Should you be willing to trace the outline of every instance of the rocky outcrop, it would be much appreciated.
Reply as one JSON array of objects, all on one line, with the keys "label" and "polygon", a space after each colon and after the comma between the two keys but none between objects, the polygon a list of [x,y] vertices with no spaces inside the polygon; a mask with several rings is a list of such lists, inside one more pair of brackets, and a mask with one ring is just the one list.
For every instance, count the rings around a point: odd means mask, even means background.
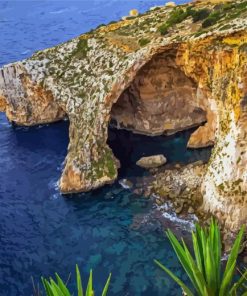
[{"label": "rocky outcrop", "polygon": [[165,164],[167,161],[164,155],[152,155],[154,156],[149,156],[140,158],[136,163],[136,165],[140,166],[140,167],[149,169],[150,168],[156,168],[161,166]]},{"label": "rocky outcrop", "polygon": [[55,101],[51,91],[45,89],[42,85],[37,83],[31,78],[23,64],[19,63],[9,65],[0,70],[0,110],[5,111],[9,120],[16,123],[16,124],[29,126],[57,121],[65,117],[65,113],[63,110]]},{"label": "rocky outcrop", "polygon": [[6,106],[7,108],[6,103],[6,99],[2,96],[0,96],[0,112],[5,112],[6,110]]},{"label": "rocky outcrop", "polygon": [[[216,115],[216,107],[215,100],[209,99],[206,101],[207,105],[203,107],[205,108],[203,109],[207,110],[206,115],[206,121],[207,121],[204,125],[199,127],[191,136],[187,144],[188,148],[199,148],[213,146],[215,142],[216,121],[217,116]],[[201,101],[205,102],[205,99]]]},{"label": "rocky outcrop", "polygon": [[[172,204],[177,214],[183,214],[187,213],[192,214],[196,213],[197,217],[204,218],[201,221],[205,220],[204,213],[201,211],[202,197],[200,190],[201,185],[206,171],[206,165],[199,161],[186,165],[173,165],[168,166],[164,169],[159,170],[152,175],[153,179],[145,186],[145,177],[141,183],[136,186],[141,186],[145,191],[141,194],[148,195],[154,197],[157,204],[162,206],[168,202]],[[142,182],[144,183],[144,187],[142,183]]]},{"label": "rocky outcrop", "polygon": [[[90,190],[114,181],[117,177],[118,162],[107,145],[108,125],[111,119],[116,126],[151,135],[170,133],[206,122],[192,137],[189,142],[189,147],[200,147],[215,144],[214,150],[202,184],[203,206],[222,220],[226,226],[235,229],[247,221],[247,201],[246,108],[246,54],[247,34],[246,1],[234,1],[226,6],[207,2],[199,2],[180,6],[180,13],[175,7],[164,7],[155,9],[144,14],[99,28],[53,48],[37,52],[29,59],[3,67],[0,72],[0,92],[1,110],[5,110],[7,117],[18,124],[30,125],[56,121],[66,116],[70,119],[70,141],[64,169],[60,182],[60,189],[65,193]],[[218,14],[218,18],[202,27],[201,20],[193,22],[190,11],[205,8],[205,6],[213,12]]]}]

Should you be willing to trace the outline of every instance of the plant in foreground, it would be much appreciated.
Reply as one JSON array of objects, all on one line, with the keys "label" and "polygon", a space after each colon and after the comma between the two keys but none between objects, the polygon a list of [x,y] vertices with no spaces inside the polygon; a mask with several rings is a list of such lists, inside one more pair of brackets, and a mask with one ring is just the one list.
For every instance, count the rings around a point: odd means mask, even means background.
[{"label": "plant in foreground", "polygon": [[[56,281],[54,280],[50,277],[49,280],[46,279],[42,277],[42,282],[45,290],[46,296],[75,296],[76,294],[69,291],[66,285],[57,273],[55,273]],[[80,272],[78,267],[76,264],[77,291],[77,295],[80,296],[95,296],[93,288],[93,278],[92,269],[90,272],[89,278],[87,286],[85,293],[84,294],[82,284]],[[106,296],[109,287],[111,276],[111,272],[104,287],[102,294],[102,296]]]},{"label": "plant in foreground", "polygon": [[[212,220],[209,229],[202,228],[197,224],[195,232],[192,232],[192,237],[194,253],[194,259],[184,241],[180,243],[175,236],[170,230],[167,231],[167,235],[172,245],[181,264],[193,285],[197,295],[204,296],[235,296],[242,291],[242,296],[247,296],[247,270],[243,273],[239,279],[233,284],[232,283],[236,267],[236,262],[241,243],[244,234],[245,226],[242,227],[234,243],[230,253],[228,259],[224,272],[221,271],[221,251],[222,247],[219,227],[216,222]],[[188,296],[194,296],[193,292],[173,273],[158,261],[155,259],[155,263],[171,277],[175,281],[179,284],[184,292]]]}]

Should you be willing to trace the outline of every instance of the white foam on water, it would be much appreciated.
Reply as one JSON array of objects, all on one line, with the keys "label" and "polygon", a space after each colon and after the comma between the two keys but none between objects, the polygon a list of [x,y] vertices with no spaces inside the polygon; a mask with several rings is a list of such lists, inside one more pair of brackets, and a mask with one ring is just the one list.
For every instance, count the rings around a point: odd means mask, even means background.
[{"label": "white foam on water", "polygon": [[23,52],[21,52],[21,55],[25,55],[29,53],[30,51],[31,53],[31,50],[27,50]]},{"label": "white foam on water", "polygon": [[125,189],[129,189],[132,188],[132,184],[131,186],[129,182],[127,179],[122,179],[117,182]]},{"label": "white foam on water", "polygon": [[186,226],[186,229],[193,230],[195,227],[195,223],[198,222],[198,219],[195,214],[189,214],[185,217],[187,218],[181,218],[177,216],[171,203],[170,202],[166,202],[166,203],[160,206],[157,206],[158,210],[159,210],[162,212],[162,216],[167,219],[175,223],[176,224],[183,226]]},{"label": "white foam on water", "polygon": [[61,9],[59,10],[51,11],[48,13],[53,14],[61,14],[66,12],[70,9]]},{"label": "white foam on water", "polygon": [[165,212],[164,214],[163,212],[163,217],[164,217],[169,220],[176,223],[176,224],[180,224],[181,225],[186,226],[186,229],[188,226],[190,230],[194,229],[194,225],[196,221],[183,219],[178,217],[176,214],[177,213],[171,213]]}]

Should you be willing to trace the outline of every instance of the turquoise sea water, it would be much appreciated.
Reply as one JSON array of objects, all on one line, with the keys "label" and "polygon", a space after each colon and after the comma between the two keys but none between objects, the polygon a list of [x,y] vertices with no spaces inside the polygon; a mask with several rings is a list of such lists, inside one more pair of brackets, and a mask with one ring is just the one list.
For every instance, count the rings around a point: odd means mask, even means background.
[{"label": "turquoise sea water", "polygon": [[[71,271],[73,278],[75,263],[79,264],[85,282],[90,268],[94,269],[96,296],[111,271],[112,281],[109,295],[130,296],[138,296],[181,295],[181,290],[152,263],[154,258],[159,259],[185,280],[182,270],[164,234],[164,228],[171,227],[181,235],[186,235],[191,225],[187,223],[178,223],[165,218],[149,199],[132,194],[128,189],[123,189],[118,182],[90,193],[73,195],[68,198],[61,196],[57,187],[57,182],[61,173],[68,143],[68,122],[61,122],[46,126],[30,128],[13,127],[7,121],[4,114],[0,115],[0,295],[15,296],[32,295],[31,275],[36,283],[40,281],[40,275],[49,276],[58,271],[65,280]],[[160,5],[163,1],[98,1],[0,1],[0,65],[27,57],[34,51],[65,41],[100,24],[115,20],[128,13],[132,7],[144,12],[149,6]],[[209,157],[210,150],[190,151],[185,148],[190,132],[182,133],[168,138],[162,137],[152,138],[134,135],[125,131],[118,132],[110,130],[109,142],[114,152],[121,162],[120,178],[129,178],[133,179],[146,173],[135,166],[135,162],[139,157],[156,153],[164,153],[170,162],[188,162]]]}]

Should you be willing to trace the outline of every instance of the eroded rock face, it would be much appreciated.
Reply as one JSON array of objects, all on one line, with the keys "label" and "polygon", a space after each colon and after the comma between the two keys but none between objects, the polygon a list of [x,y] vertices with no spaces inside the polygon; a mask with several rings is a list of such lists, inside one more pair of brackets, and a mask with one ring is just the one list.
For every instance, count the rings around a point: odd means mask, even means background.
[{"label": "eroded rock face", "polygon": [[0,112],[5,112],[6,110],[7,104],[6,103],[6,99],[2,96],[0,96]]},{"label": "eroded rock face", "polygon": [[63,110],[55,101],[51,91],[44,89],[43,86],[33,81],[24,66],[20,63],[16,63],[8,66],[0,70],[0,111],[5,111],[9,120],[16,123],[16,124],[29,126],[39,124],[48,123],[60,120],[65,117],[65,113]]},{"label": "eroded rock face", "polygon": [[[212,94],[209,94],[209,98],[207,100],[203,99],[199,101],[205,104],[201,107],[206,110],[206,121],[207,121],[204,125],[199,127],[191,136],[187,145],[189,149],[190,148],[201,148],[206,147],[213,146],[215,142],[216,120],[217,116],[215,115],[217,114],[216,109],[216,104],[214,99],[210,99],[211,95]],[[203,98],[208,97],[204,93]],[[198,97],[201,94],[197,94]],[[200,89],[197,90],[200,92]]]},{"label": "eroded rock face", "polygon": [[[246,109],[245,105],[246,91],[246,67],[247,57],[246,50],[244,45],[247,40],[247,36],[246,32],[242,32],[224,37],[222,37],[220,46],[211,50],[210,55],[207,54],[208,48],[203,41],[201,44],[194,44],[189,51],[182,51],[183,59],[180,59],[187,74],[192,76],[197,81],[199,85],[206,87],[206,81],[211,81],[211,97],[214,103],[214,108],[211,109],[215,115],[213,121],[216,126],[215,133],[215,144],[207,171],[202,184],[203,204],[204,210],[214,213],[219,220],[224,222],[226,227],[235,230],[247,221],[247,177],[246,164],[247,160],[246,149],[246,134],[245,130],[246,122]],[[211,64],[215,64],[213,70],[207,72],[202,69],[210,69]],[[202,61],[198,56],[202,57],[208,55],[206,59]],[[190,59],[190,63],[185,62]]]},{"label": "eroded rock face", "polygon": [[206,113],[203,109],[202,102],[207,100],[206,96],[197,101],[197,85],[193,80],[186,76],[176,63],[176,50],[168,50],[167,52],[157,55],[139,71],[128,89],[124,91],[118,100],[113,106],[111,113],[112,122],[116,127],[129,129],[136,133],[140,133],[153,136],[164,134],[172,134],[178,131],[197,126],[206,121]]},{"label": "eroded rock face", "polygon": [[[70,121],[70,141],[64,169],[60,182],[60,189],[65,193],[90,190],[114,181],[117,177],[118,162],[107,145],[108,126],[111,116],[120,126],[151,135],[173,132],[207,120],[207,123],[193,134],[189,142],[189,147],[201,147],[216,144],[202,184],[203,206],[222,220],[226,226],[235,229],[247,221],[247,198],[246,83],[246,62],[247,24],[246,9],[241,8],[243,1],[234,1],[234,5],[230,7],[219,22],[201,32],[201,22],[192,23],[192,18],[188,16],[185,20],[170,27],[166,36],[160,36],[159,27],[167,21],[175,8],[165,7],[151,11],[141,16],[105,26],[55,47],[36,53],[29,59],[3,67],[0,72],[0,93],[1,111],[5,110],[8,118],[19,124],[30,125],[56,121],[67,115]],[[184,10],[190,5],[195,9],[207,8],[212,10],[216,9],[214,3],[199,2],[181,6]]]}]

